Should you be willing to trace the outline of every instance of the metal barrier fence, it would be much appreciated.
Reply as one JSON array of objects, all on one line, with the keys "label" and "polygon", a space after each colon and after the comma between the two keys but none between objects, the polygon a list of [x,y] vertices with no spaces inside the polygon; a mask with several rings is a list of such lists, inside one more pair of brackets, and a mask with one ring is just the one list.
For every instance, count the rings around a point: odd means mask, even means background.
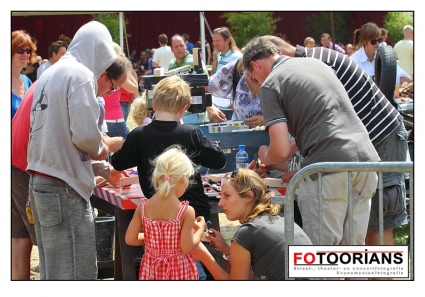
[{"label": "metal barrier fence", "polygon": [[[294,198],[295,192],[299,184],[307,177],[313,174],[318,174],[319,206],[319,210],[320,224],[319,228],[321,234],[323,221],[323,216],[321,207],[322,192],[321,194],[322,172],[348,172],[348,203],[349,225],[349,236],[350,246],[353,242],[353,206],[352,183],[352,172],[376,172],[378,175],[378,183],[377,190],[379,194],[379,236],[381,246],[384,240],[383,217],[383,172],[398,172],[409,173],[409,220],[410,224],[409,237],[409,267],[410,271],[414,271],[414,253],[413,244],[414,240],[413,207],[414,203],[413,170],[413,162],[323,162],[307,166],[301,169],[296,173],[288,184],[285,197],[281,196],[273,197],[272,202],[284,205],[285,231],[285,251],[287,251],[285,255],[285,279],[289,281],[289,257],[288,248],[294,241]],[[322,234],[318,235],[320,240]],[[411,280],[413,277],[409,274]]]}]

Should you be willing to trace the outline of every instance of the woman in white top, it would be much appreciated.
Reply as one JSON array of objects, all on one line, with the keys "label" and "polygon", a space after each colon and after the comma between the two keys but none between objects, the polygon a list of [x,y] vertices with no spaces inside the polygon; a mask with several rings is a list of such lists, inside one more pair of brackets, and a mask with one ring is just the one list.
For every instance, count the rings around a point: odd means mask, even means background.
[{"label": "woman in white top", "polygon": [[376,53],[379,47],[380,42],[382,42],[381,31],[379,27],[374,23],[369,22],[363,25],[360,29],[356,29],[354,32],[354,45],[358,50],[349,57],[358,64],[369,76],[374,77],[375,73],[375,63]]}]

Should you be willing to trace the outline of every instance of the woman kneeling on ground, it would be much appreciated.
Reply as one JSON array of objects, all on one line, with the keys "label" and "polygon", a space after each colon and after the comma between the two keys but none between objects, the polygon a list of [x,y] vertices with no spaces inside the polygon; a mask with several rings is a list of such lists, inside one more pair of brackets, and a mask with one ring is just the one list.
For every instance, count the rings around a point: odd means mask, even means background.
[{"label": "woman kneeling on ground", "polygon": [[[206,236],[228,259],[231,265],[230,274],[224,271],[202,243],[192,252],[193,256],[204,264],[215,280],[251,280],[255,279],[272,280],[284,280],[285,276],[284,263],[285,252],[284,247],[285,237],[284,218],[279,215],[280,205],[271,204],[271,199],[273,192],[268,191],[265,183],[253,170],[245,169],[241,169],[226,175],[221,184],[221,197],[218,204],[223,210],[228,220],[233,221],[237,220],[242,224],[232,239],[229,247],[219,232],[213,229]],[[301,228],[294,223],[294,245],[312,245],[311,241]]]}]

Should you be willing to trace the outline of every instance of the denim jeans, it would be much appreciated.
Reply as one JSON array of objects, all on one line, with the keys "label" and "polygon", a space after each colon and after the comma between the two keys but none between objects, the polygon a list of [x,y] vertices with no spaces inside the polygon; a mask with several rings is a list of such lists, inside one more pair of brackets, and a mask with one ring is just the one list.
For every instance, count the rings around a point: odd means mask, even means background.
[{"label": "denim jeans", "polygon": [[127,102],[120,102],[121,109],[124,117],[124,119],[126,122],[130,111],[131,103]]},{"label": "denim jeans", "polygon": [[206,280],[207,276],[200,261],[196,261],[198,260],[195,261],[198,272],[199,280]]},{"label": "denim jeans", "polygon": [[30,201],[34,217],[39,256],[40,279],[45,280],[97,280],[97,261],[94,220],[92,209],[90,202],[84,199],[67,184],[62,181],[37,175],[31,175],[29,187]]},{"label": "denim jeans", "polygon": [[109,137],[113,137],[120,136],[126,139],[128,132],[129,134],[129,129],[126,123],[124,122],[118,122],[114,123],[106,122],[108,130],[107,134]]}]

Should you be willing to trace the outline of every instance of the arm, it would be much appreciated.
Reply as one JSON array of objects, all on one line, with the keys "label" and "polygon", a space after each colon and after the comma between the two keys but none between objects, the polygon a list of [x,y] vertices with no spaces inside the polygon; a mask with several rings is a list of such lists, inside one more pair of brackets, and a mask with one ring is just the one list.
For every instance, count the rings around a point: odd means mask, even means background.
[{"label": "arm", "polygon": [[236,60],[227,64],[221,68],[213,75],[209,78],[208,87],[208,91],[214,95],[218,97],[225,97],[229,95],[232,91],[233,87],[233,74],[235,70],[235,67],[237,60]]},{"label": "arm", "polygon": [[108,147],[110,152],[115,152],[119,150],[122,146],[125,140],[124,138],[119,136],[115,137],[109,137],[108,135],[104,134],[102,134],[102,140]]},{"label": "arm", "polygon": [[109,151],[108,145],[104,144],[102,149],[100,153],[96,156],[90,156],[92,160],[96,160],[99,161],[104,160],[108,157]]},{"label": "arm", "polygon": [[134,69],[130,68],[127,74],[127,78],[125,82],[123,83],[122,88],[129,92],[130,93],[134,93],[138,92],[138,86],[137,75]]},{"label": "arm", "polygon": [[110,184],[116,188],[119,188],[120,186],[120,179],[124,177],[128,177],[130,176],[128,172],[126,171],[118,171],[113,168],[112,165],[108,165],[110,166],[110,174],[108,175],[106,179]]},{"label": "arm", "polygon": [[244,124],[245,124],[252,128],[255,127],[260,126],[264,126],[264,117],[262,115],[258,115],[250,118],[248,118],[244,120]]},{"label": "arm", "polygon": [[223,122],[227,121],[227,119],[224,113],[219,109],[215,106],[214,105],[206,107],[208,118],[211,122]]},{"label": "arm", "polygon": [[138,206],[135,211],[132,219],[127,229],[125,236],[125,242],[127,245],[134,246],[140,246],[144,244],[144,234],[139,232],[143,229],[141,215],[141,202]]},{"label": "arm", "polygon": [[225,272],[210,253],[202,242],[200,242],[197,248],[192,251],[191,254],[194,258],[195,259],[201,261],[207,268],[215,280],[228,280],[229,278],[229,274]]},{"label": "arm", "polygon": [[191,252],[192,255],[195,259],[200,261],[204,264],[215,280],[246,280],[255,279],[251,271],[251,257],[250,253],[237,243],[232,241],[230,256],[231,270],[230,275],[224,271],[211,254],[206,248],[202,242],[199,245],[195,250]]},{"label": "arm", "polygon": [[262,163],[268,166],[268,165],[281,163],[287,160],[291,157],[296,153],[297,149],[294,139],[289,140],[289,135],[287,126],[287,122],[279,122],[268,127],[270,138],[270,146],[266,146],[264,145],[259,148],[258,155]]},{"label": "arm", "polygon": [[181,239],[181,247],[183,252],[188,253],[192,251],[197,247],[201,240],[206,224],[206,223],[203,217],[197,217],[195,222],[195,212],[192,206],[188,206],[182,216]]},{"label": "arm", "polygon": [[230,259],[231,265],[230,280],[250,280],[254,279],[254,275],[251,271],[251,256],[250,252],[234,241],[232,241],[230,250],[231,260]]}]

